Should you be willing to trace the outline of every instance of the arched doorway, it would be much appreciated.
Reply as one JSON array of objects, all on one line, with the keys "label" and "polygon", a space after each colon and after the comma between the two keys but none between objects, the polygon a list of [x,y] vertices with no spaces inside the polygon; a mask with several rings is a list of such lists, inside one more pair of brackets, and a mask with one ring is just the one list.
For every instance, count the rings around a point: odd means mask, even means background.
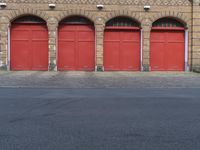
[{"label": "arched doorway", "polygon": [[10,51],[11,70],[48,70],[48,30],[46,24],[46,22],[42,19],[38,17],[34,16],[25,16],[19,18],[15,20],[11,23],[11,38],[10,42],[11,46]]},{"label": "arched doorway", "polygon": [[150,62],[151,70],[154,71],[184,71],[185,69],[185,64],[184,60],[185,56],[185,31],[184,24],[172,18],[161,18],[153,23],[152,27],[150,41],[151,39],[150,46]]},{"label": "arched doorway", "polygon": [[94,25],[91,21],[86,18],[78,16],[71,16],[73,17],[68,17],[61,21],[59,25],[58,36],[58,70],[61,71],[66,71],[70,70],[75,71],[94,71],[95,69],[95,30]]},{"label": "arched doorway", "polygon": [[105,71],[139,71],[140,69],[140,54],[141,40],[140,28],[140,24],[134,20],[131,19],[126,17],[117,17],[110,20],[106,23],[105,33],[104,34],[104,67]]}]

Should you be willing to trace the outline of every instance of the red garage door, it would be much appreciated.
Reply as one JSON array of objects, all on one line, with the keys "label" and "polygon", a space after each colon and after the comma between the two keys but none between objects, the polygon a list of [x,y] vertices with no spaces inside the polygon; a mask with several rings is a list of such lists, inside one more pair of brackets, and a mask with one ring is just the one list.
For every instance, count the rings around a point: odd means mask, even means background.
[{"label": "red garage door", "polygon": [[40,19],[33,17],[25,17],[19,19],[14,22],[13,23],[11,29],[11,70],[48,70],[48,33],[47,28],[44,21]]},{"label": "red garage door", "polygon": [[139,71],[140,69],[140,30],[137,24],[131,20],[126,18],[120,18],[122,17],[118,18],[115,18],[109,22],[108,21],[104,36],[104,69],[107,71]]},{"label": "red garage door", "polygon": [[[185,45],[185,39],[184,28],[179,26],[173,26],[167,27],[167,25],[164,27],[156,27],[158,26],[153,27],[151,34],[151,46],[150,51],[151,63],[150,61],[152,71],[184,71],[184,67]],[[170,20],[168,20],[169,24]]]},{"label": "red garage door", "polygon": [[95,70],[95,33],[93,24],[85,18],[74,17],[72,18],[68,18],[61,23],[59,28],[58,55],[58,70],[62,71],[66,70],[83,71],[91,71]]}]

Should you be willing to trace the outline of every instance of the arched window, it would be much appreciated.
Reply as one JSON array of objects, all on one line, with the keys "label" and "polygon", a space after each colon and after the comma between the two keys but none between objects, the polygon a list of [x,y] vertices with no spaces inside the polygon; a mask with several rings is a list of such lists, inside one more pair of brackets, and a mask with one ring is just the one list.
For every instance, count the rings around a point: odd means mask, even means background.
[{"label": "arched window", "polygon": [[44,23],[46,22],[42,19],[36,16],[35,16],[27,15],[29,16],[24,16],[16,19],[12,22],[16,23]]},{"label": "arched window", "polygon": [[184,24],[183,24],[175,19],[171,18],[160,18],[162,19],[158,19],[158,20],[154,22],[152,26],[155,27],[184,27]]},{"label": "arched window", "polygon": [[129,18],[125,17],[118,17],[114,18],[108,21],[106,24],[107,27],[139,27],[140,26],[139,23]]},{"label": "arched window", "polygon": [[76,16],[70,16],[72,17],[68,17],[62,20],[61,23],[62,24],[93,24],[90,20],[84,17]]}]

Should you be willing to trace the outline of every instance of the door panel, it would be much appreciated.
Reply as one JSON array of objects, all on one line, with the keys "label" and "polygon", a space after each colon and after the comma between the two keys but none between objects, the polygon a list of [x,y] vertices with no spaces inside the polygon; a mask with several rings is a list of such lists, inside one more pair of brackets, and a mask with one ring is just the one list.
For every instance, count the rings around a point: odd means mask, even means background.
[{"label": "door panel", "polygon": [[119,51],[120,47],[118,42],[104,42],[104,64],[105,70],[118,70],[120,66],[119,65]]},{"label": "door panel", "polygon": [[105,32],[104,45],[104,64],[105,70],[110,71],[139,71],[140,69],[140,33],[139,31],[129,30],[106,30]]},{"label": "door panel", "polygon": [[95,68],[95,45],[94,28],[89,25],[72,25],[62,24],[59,29],[58,54],[58,70],[78,70],[93,71]]},{"label": "door panel", "polygon": [[150,61],[152,71],[184,71],[184,49],[185,45],[184,36],[184,31],[176,31],[165,30],[161,31],[152,31],[151,34],[151,48],[150,57],[151,63]]},{"label": "door panel", "polygon": [[168,70],[175,71],[183,71],[184,69],[184,44],[182,43],[168,43],[167,47],[166,56],[166,67]]},{"label": "door panel", "polygon": [[164,60],[165,44],[162,42],[151,42],[151,53],[150,51],[151,55],[151,70],[157,71],[161,70],[160,71],[164,70],[165,65],[164,62],[163,58]]},{"label": "door panel", "polygon": [[13,24],[11,28],[11,70],[48,70],[48,34],[46,26],[42,24]]},{"label": "door panel", "polygon": [[31,69],[31,59],[28,57],[30,57],[29,52],[29,40],[22,40],[16,41],[18,40],[12,40],[11,53],[11,70],[27,70]]}]

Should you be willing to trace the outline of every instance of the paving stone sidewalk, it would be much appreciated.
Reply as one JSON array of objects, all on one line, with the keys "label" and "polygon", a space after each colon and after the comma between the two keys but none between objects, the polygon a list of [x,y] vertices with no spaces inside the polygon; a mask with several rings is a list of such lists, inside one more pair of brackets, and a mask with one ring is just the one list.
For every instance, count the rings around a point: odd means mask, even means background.
[{"label": "paving stone sidewalk", "polygon": [[48,72],[26,71],[14,72],[0,71],[0,87],[28,87],[63,88],[167,88],[196,88],[200,87],[200,74],[190,72],[184,73],[186,72]]}]

